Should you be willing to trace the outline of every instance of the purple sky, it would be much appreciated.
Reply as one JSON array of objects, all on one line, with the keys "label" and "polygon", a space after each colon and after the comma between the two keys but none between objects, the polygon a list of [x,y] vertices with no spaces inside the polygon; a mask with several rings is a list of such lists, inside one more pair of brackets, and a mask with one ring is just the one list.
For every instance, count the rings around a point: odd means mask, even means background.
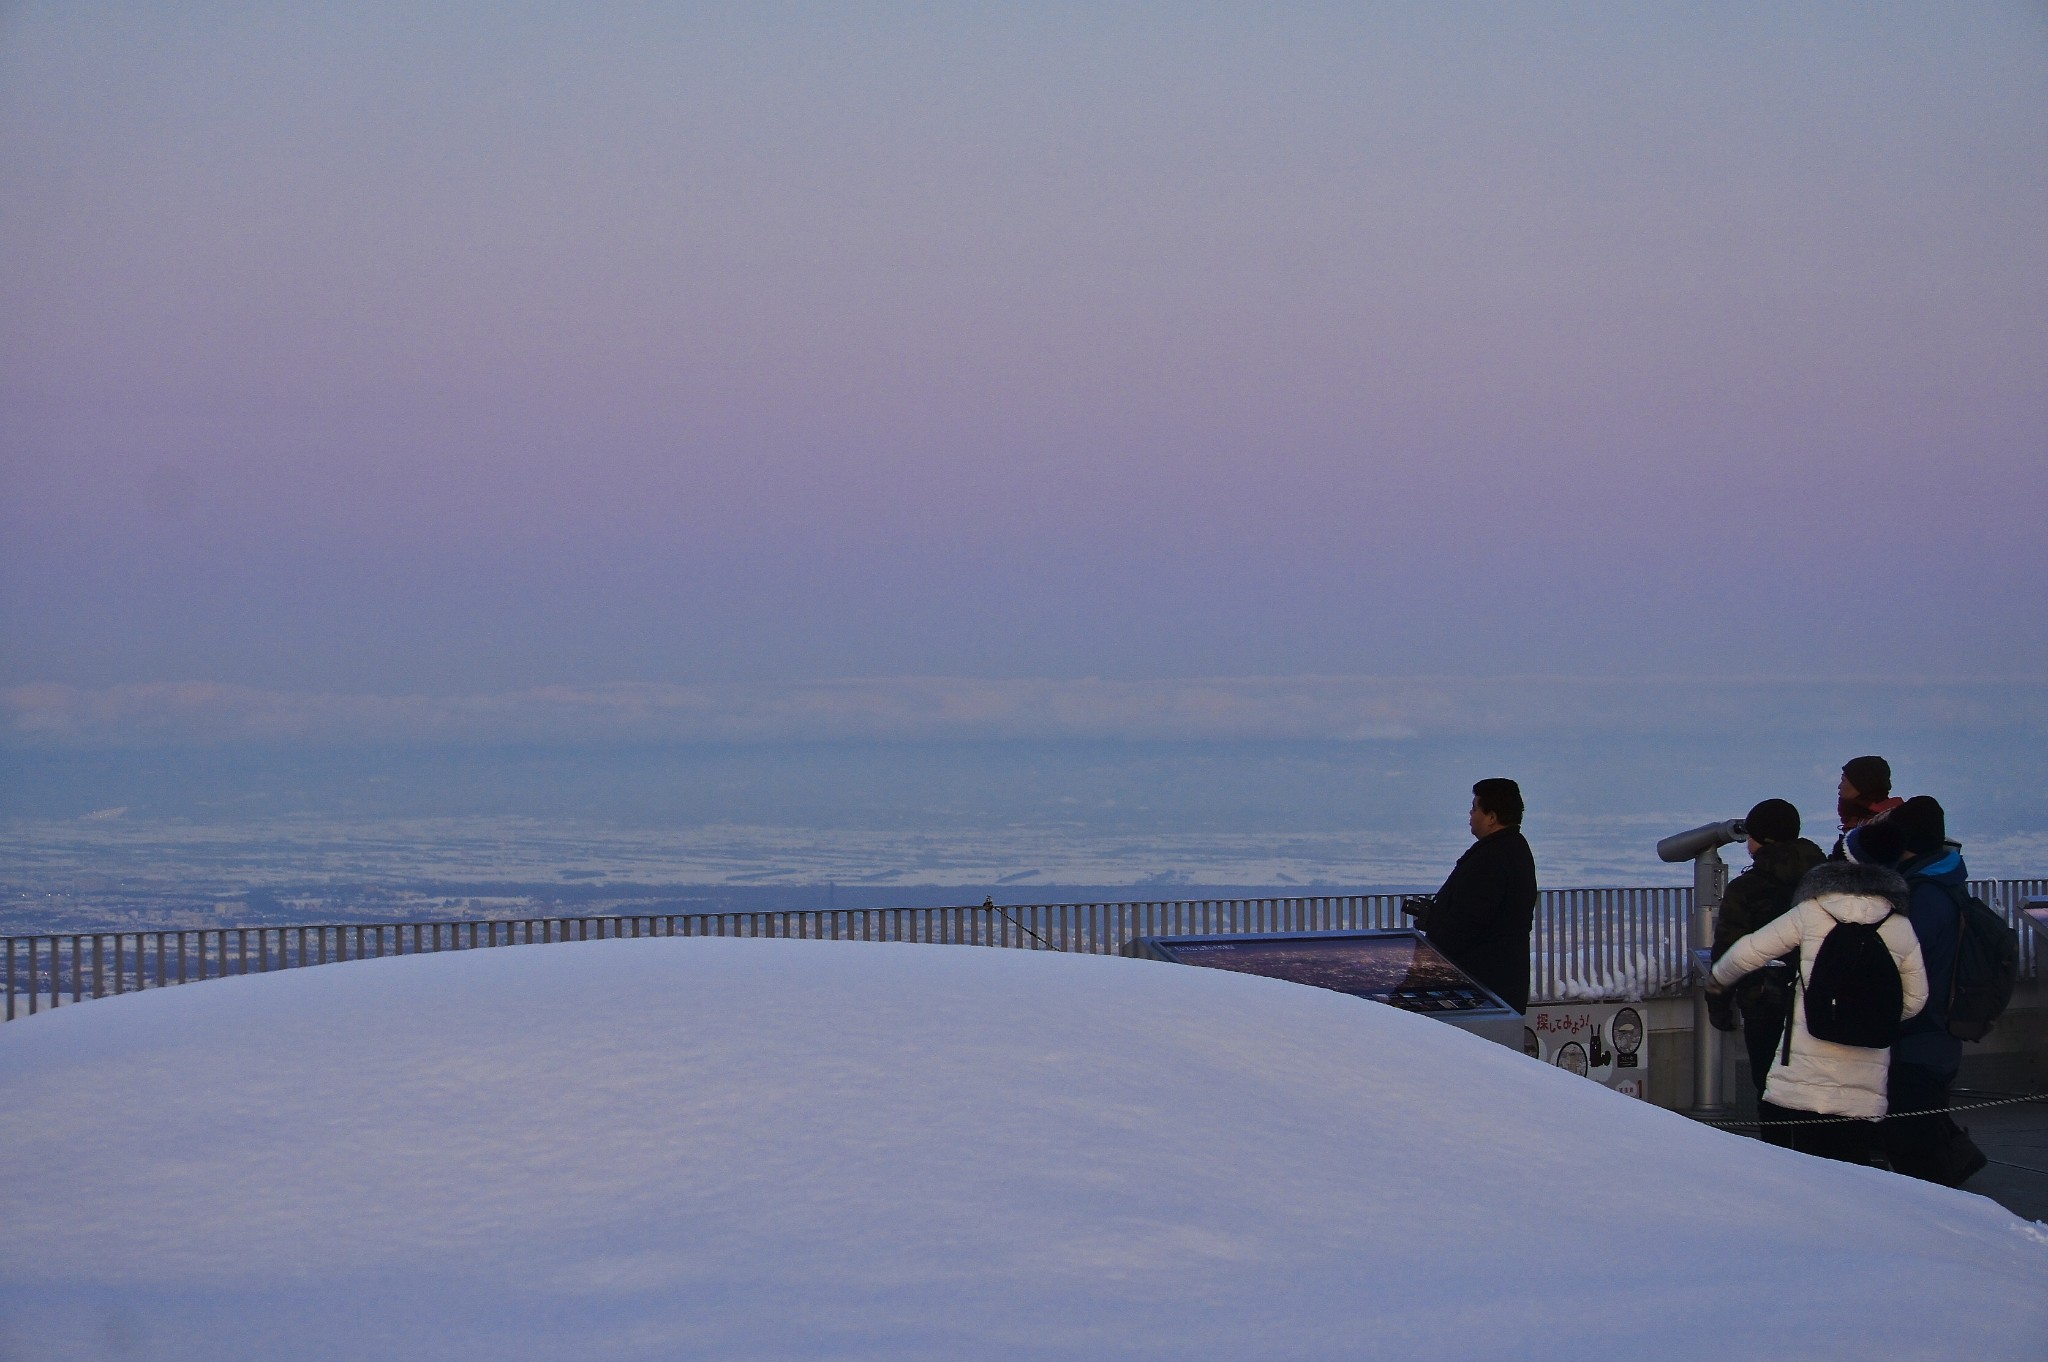
[{"label": "purple sky", "polygon": [[292,690],[472,693],[548,684],[789,682],[848,676],[1117,677],[1388,675],[2035,676],[2048,668],[2048,20],[2038,5],[1276,7],[709,7],[143,7],[10,5],[0,42],[0,683],[200,680]]}]

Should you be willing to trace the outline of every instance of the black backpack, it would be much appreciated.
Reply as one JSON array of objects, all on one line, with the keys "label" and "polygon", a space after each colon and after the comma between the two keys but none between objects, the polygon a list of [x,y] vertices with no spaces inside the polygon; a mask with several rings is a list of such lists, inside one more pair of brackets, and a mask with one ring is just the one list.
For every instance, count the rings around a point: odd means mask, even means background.
[{"label": "black backpack", "polygon": [[[1877,924],[1845,922],[1836,919],[1801,981],[1805,992],[1804,1017],[1806,1030],[1818,1039],[1862,1048],[1887,1049],[1897,1040],[1903,1005],[1903,987],[1897,966]],[[1789,1057],[1789,1027],[1786,1048]]]},{"label": "black backpack", "polygon": [[1943,885],[1959,911],[1957,951],[1947,1010],[1947,1031],[1954,1037],[1969,1041],[1981,1040],[2008,1005],[2017,980],[2019,958],[2018,941],[2015,929],[1985,903],[1958,886]]}]

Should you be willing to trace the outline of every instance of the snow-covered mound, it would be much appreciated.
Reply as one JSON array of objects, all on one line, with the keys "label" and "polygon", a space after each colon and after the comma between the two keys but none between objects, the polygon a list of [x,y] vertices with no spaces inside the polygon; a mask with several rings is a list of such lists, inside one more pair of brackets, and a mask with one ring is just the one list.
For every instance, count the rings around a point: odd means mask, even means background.
[{"label": "snow-covered mound", "polygon": [[1434,1022],[1338,995],[1244,975],[1137,961],[968,948],[677,938],[513,948],[353,963],[130,996],[0,1027],[0,1356],[254,1358],[1561,1358],[2040,1358],[2048,1334],[2048,1233],[1975,1196],[1803,1157],[1703,1128]]}]

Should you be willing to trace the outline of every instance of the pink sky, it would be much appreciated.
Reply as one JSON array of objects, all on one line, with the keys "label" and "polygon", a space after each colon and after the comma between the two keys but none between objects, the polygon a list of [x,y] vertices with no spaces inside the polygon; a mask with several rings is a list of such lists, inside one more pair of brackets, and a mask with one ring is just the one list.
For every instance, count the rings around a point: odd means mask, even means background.
[{"label": "pink sky", "polygon": [[2048,22],[2031,6],[1646,9],[1117,10],[698,8],[661,15],[372,6],[337,14],[22,5],[0,35],[0,683],[215,681],[301,690],[482,692],[554,683],[780,681],[839,676],[1142,677],[1323,674],[2037,675],[2048,671],[2040,511],[2048,495]]}]

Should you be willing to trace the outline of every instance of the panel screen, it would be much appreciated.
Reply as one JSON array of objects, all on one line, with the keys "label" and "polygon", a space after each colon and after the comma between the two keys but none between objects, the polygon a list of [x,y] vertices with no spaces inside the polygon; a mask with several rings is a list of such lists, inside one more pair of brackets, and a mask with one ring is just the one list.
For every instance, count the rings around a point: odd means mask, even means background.
[{"label": "panel screen", "polygon": [[1248,973],[1342,992],[1416,1012],[1453,1013],[1502,1010],[1502,1005],[1417,934],[1399,931],[1369,935],[1184,939],[1152,942],[1152,947],[1161,957],[1175,962]]},{"label": "panel screen", "polygon": [[2022,908],[2022,915],[2044,939],[2048,941],[2048,900],[2031,900]]}]

